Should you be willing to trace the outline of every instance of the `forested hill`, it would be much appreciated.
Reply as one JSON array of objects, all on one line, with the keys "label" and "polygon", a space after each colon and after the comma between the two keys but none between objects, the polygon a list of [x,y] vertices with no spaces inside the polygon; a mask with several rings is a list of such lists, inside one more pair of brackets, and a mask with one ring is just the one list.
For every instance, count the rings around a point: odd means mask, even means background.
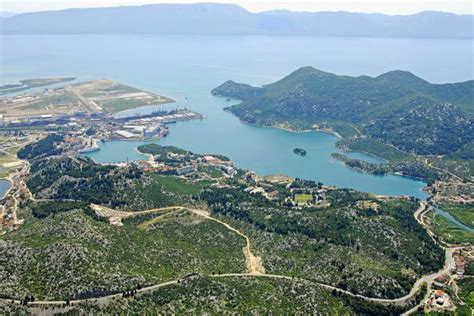
[{"label": "forested hill", "polygon": [[352,125],[373,138],[395,146],[405,151],[436,155],[454,152],[474,139],[474,81],[449,84],[432,84],[406,71],[392,71],[376,77],[362,76],[357,77],[341,76],[308,67],[303,67],[277,82],[260,87],[254,87],[229,81],[214,89],[211,93],[242,100],[242,103],[228,107],[230,111],[246,122],[267,126],[281,125],[298,129],[311,128],[315,124],[326,124],[337,128],[343,125]]}]

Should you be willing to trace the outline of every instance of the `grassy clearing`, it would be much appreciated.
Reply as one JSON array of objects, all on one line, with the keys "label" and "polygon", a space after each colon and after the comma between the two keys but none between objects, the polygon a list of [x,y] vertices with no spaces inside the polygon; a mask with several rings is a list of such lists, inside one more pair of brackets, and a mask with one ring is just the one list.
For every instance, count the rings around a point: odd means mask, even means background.
[{"label": "grassy clearing", "polygon": [[131,99],[118,99],[110,100],[100,103],[104,110],[111,112],[117,112],[135,108],[144,106],[159,105],[167,103],[173,102],[173,100],[163,97],[155,98],[151,100]]},{"label": "grassy clearing", "polygon": [[[143,106],[152,105],[152,104],[142,101],[144,100],[124,99],[116,99],[114,100],[107,101],[101,103],[102,108],[107,111],[112,112],[117,112],[121,111],[135,108]],[[158,103],[154,103],[155,106]]]},{"label": "grassy clearing", "polygon": [[209,185],[209,182],[203,182],[203,181],[196,183],[190,183],[178,178],[170,176],[163,176],[155,174],[151,176],[157,184],[162,186],[164,190],[175,193],[185,195],[192,195],[197,194],[203,189]]},{"label": "grassy clearing", "polygon": [[433,219],[434,229],[434,233],[439,236],[444,240],[449,243],[470,242],[474,242],[474,234],[469,232],[462,228],[452,223],[441,215],[434,215]]},{"label": "grassy clearing", "polygon": [[223,172],[219,169],[215,167],[211,166],[200,166],[198,169],[198,171],[208,174],[210,177],[215,178],[219,178],[223,176]]},{"label": "grassy clearing", "polygon": [[0,152],[0,164],[10,163],[16,161],[17,159],[13,157],[2,152]]},{"label": "grassy clearing", "polygon": [[193,202],[193,197],[199,194],[199,193],[212,182],[206,181],[202,181],[194,183],[172,176],[166,176],[150,173],[146,176],[151,180],[139,180],[135,186],[131,189],[124,190],[122,194],[127,202],[129,209],[134,210],[144,210],[167,206],[180,205],[186,205]]},{"label": "grassy clearing", "polygon": [[300,194],[295,194],[295,202],[299,203],[300,204],[304,204],[309,201],[312,201],[312,196],[311,194],[299,193]]},{"label": "grassy clearing", "polygon": [[[143,230],[145,230],[154,225],[165,220],[172,219],[174,219],[172,215],[176,215],[180,212],[178,211],[169,211],[157,216],[156,216],[149,220],[145,221],[138,225],[139,228]],[[182,215],[181,218],[182,220]]]},{"label": "grassy clearing", "polygon": [[58,107],[69,105],[75,103],[76,105],[79,101],[77,97],[71,92],[63,90],[60,94],[49,96],[43,96],[40,101],[32,104],[26,107],[24,107],[25,110],[32,109],[39,110],[37,109],[42,109],[47,106]]},{"label": "grassy clearing", "polygon": [[474,205],[472,204],[445,204],[441,206],[441,209],[449,213],[460,222],[472,228],[474,228]]}]

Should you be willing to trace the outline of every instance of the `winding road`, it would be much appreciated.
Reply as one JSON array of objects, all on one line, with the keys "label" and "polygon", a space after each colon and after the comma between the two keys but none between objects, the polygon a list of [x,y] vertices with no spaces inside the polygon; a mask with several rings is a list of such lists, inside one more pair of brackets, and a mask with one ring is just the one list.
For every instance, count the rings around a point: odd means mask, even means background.
[{"label": "winding road", "polygon": [[121,219],[136,216],[157,213],[181,211],[187,211],[204,218],[218,223],[224,226],[229,230],[244,238],[246,242],[246,245],[243,250],[246,260],[249,273],[256,274],[261,274],[266,273],[261,262],[261,258],[254,255],[251,250],[251,243],[249,237],[226,223],[210,216],[209,212],[205,210],[192,208],[181,206],[176,206],[160,208],[136,212],[118,211],[102,206],[95,204],[91,204],[91,208],[96,211],[97,215],[104,217],[116,217]]},{"label": "winding road", "polygon": [[[449,273],[454,268],[454,261],[452,254],[461,247],[446,248],[446,257],[444,267],[438,272],[428,275],[423,276],[417,280],[408,294],[402,297],[393,299],[374,298],[368,297],[350,292],[325,283],[282,275],[266,273],[260,257],[255,256],[252,252],[251,242],[249,237],[239,230],[220,220],[212,217],[207,210],[198,209],[182,206],[177,206],[167,207],[135,212],[114,210],[100,205],[92,204],[91,207],[95,210],[96,214],[102,217],[117,217],[121,219],[131,217],[149,214],[180,211],[188,211],[196,215],[220,224],[245,239],[246,245],[243,249],[247,265],[247,273],[229,273],[208,275],[208,277],[215,278],[238,277],[242,278],[255,277],[293,280],[315,284],[330,290],[334,290],[340,293],[372,302],[383,304],[394,304],[402,306],[406,305],[418,292],[423,284],[426,283],[429,290],[434,279],[443,274]],[[118,293],[97,297],[84,299],[72,300],[68,302],[69,307],[81,303],[91,302],[97,304],[102,304],[123,297],[123,293]],[[182,280],[186,279],[189,275],[183,277],[143,288],[137,289],[137,293],[140,294],[154,291],[160,288],[177,284]],[[63,300],[44,300],[40,301],[29,302],[27,306],[41,308],[46,306],[65,307],[68,303]],[[420,215],[426,208],[426,203],[421,202],[419,209],[414,214],[416,220],[423,224],[419,219]],[[415,311],[421,303],[409,310],[406,314]],[[20,300],[13,300],[15,304],[20,304]],[[12,300],[6,299],[0,299],[0,300],[11,302]]]}]

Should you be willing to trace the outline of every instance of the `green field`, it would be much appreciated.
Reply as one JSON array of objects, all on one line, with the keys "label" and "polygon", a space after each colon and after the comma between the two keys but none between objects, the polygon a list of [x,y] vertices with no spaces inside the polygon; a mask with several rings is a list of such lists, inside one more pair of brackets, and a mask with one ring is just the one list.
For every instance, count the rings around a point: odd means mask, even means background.
[{"label": "green field", "polygon": [[215,167],[209,166],[200,166],[198,169],[198,171],[200,171],[209,175],[210,177],[215,178],[219,178],[223,176],[223,174],[221,170]]},{"label": "green field", "polygon": [[444,240],[449,243],[470,242],[470,243],[474,242],[474,233],[471,233],[464,229],[452,223],[441,215],[434,215],[433,219],[434,229],[434,233],[438,236]]},{"label": "green field", "polygon": [[474,228],[474,204],[470,203],[471,204],[444,204],[440,206],[441,209],[449,213],[457,220],[467,226]]},{"label": "green field", "polygon": [[309,201],[310,203],[312,200],[312,196],[311,194],[299,193],[297,194],[295,194],[295,202],[297,202],[299,204],[304,204]]},{"label": "green field", "polygon": [[76,103],[75,104],[79,103],[79,99],[71,92],[65,90],[61,90],[60,94],[55,93],[55,95],[47,96],[42,96],[41,101],[33,103],[24,109],[33,109],[37,110],[42,109],[47,106],[58,107],[65,106]]},{"label": "green field", "polygon": [[117,112],[121,111],[135,108],[143,106],[153,105],[157,105],[161,103],[166,103],[164,102],[151,102],[153,103],[146,102],[142,100],[128,99],[117,99],[108,101],[101,103],[101,107],[105,110],[111,112]]},{"label": "green field", "polygon": [[[150,99],[119,98],[108,100],[100,103],[101,107],[106,111],[111,112],[117,112],[140,107],[144,106],[157,105],[175,102],[175,101],[169,98],[163,96],[159,96],[153,95],[154,97]],[[119,92],[120,93],[130,93],[143,92],[142,90],[125,85],[121,84],[117,84],[96,93],[85,93],[89,97],[103,95],[113,90],[113,93]]]},{"label": "green field", "polygon": [[201,190],[209,185],[209,182],[191,183],[181,179],[169,176],[164,176],[155,174],[151,174],[152,179],[159,185],[161,185],[162,189],[171,192],[183,195],[191,195],[198,194]]},{"label": "green field", "polygon": [[171,176],[166,176],[150,173],[146,175],[149,180],[138,180],[134,187],[120,192],[121,196],[127,201],[128,209],[133,210],[142,210],[174,205],[183,205],[191,203],[192,196],[199,194],[200,191],[210,184],[208,181],[203,181],[196,183],[188,182],[182,179]]},{"label": "green field", "polygon": [[0,152],[0,165],[5,164],[3,163],[8,163],[16,161],[16,160],[18,160],[13,157],[2,152]]}]

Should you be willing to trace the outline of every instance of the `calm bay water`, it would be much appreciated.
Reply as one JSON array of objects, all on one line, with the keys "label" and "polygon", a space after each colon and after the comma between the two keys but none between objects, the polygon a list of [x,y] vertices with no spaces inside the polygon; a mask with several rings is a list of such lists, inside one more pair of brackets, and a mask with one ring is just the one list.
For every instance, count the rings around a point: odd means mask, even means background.
[{"label": "calm bay water", "polygon": [[2,199],[5,195],[6,193],[9,189],[11,185],[10,181],[6,180],[4,180],[0,179],[0,199]]},{"label": "calm bay water", "polygon": [[[328,184],[382,194],[395,195],[404,194],[423,198],[427,195],[422,192],[423,182],[396,176],[373,176],[353,171],[331,158],[330,154],[338,150],[334,147],[335,137],[325,133],[292,133],[281,130],[248,126],[222,109],[231,104],[224,99],[212,96],[209,91],[228,79],[259,85],[277,80],[301,66],[310,65],[322,70],[349,75],[377,75],[395,69],[408,70],[432,82],[449,82],[473,79],[473,70],[465,65],[472,65],[472,42],[468,40],[346,39],[291,37],[226,37],[75,35],[33,35],[29,36],[1,36],[1,82],[8,83],[22,79],[55,76],[75,76],[82,80],[108,78],[176,99],[177,103],[166,107],[185,107],[200,112],[205,116],[204,120],[178,123],[172,126],[170,135],[157,143],[174,145],[200,153],[219,153],[229,156],[240,167],[256,171],[260,174],[282,174],[316,180]],[[110,162],[144,158],[134,150],[141,142],[110,142],[101,144],[101,150],[90,154],[97,162]],[[308,153],[305,158],[291,153],[294,147],[303,147]],[[381,161],[356,152],[357,157],[376,162]]]}]

